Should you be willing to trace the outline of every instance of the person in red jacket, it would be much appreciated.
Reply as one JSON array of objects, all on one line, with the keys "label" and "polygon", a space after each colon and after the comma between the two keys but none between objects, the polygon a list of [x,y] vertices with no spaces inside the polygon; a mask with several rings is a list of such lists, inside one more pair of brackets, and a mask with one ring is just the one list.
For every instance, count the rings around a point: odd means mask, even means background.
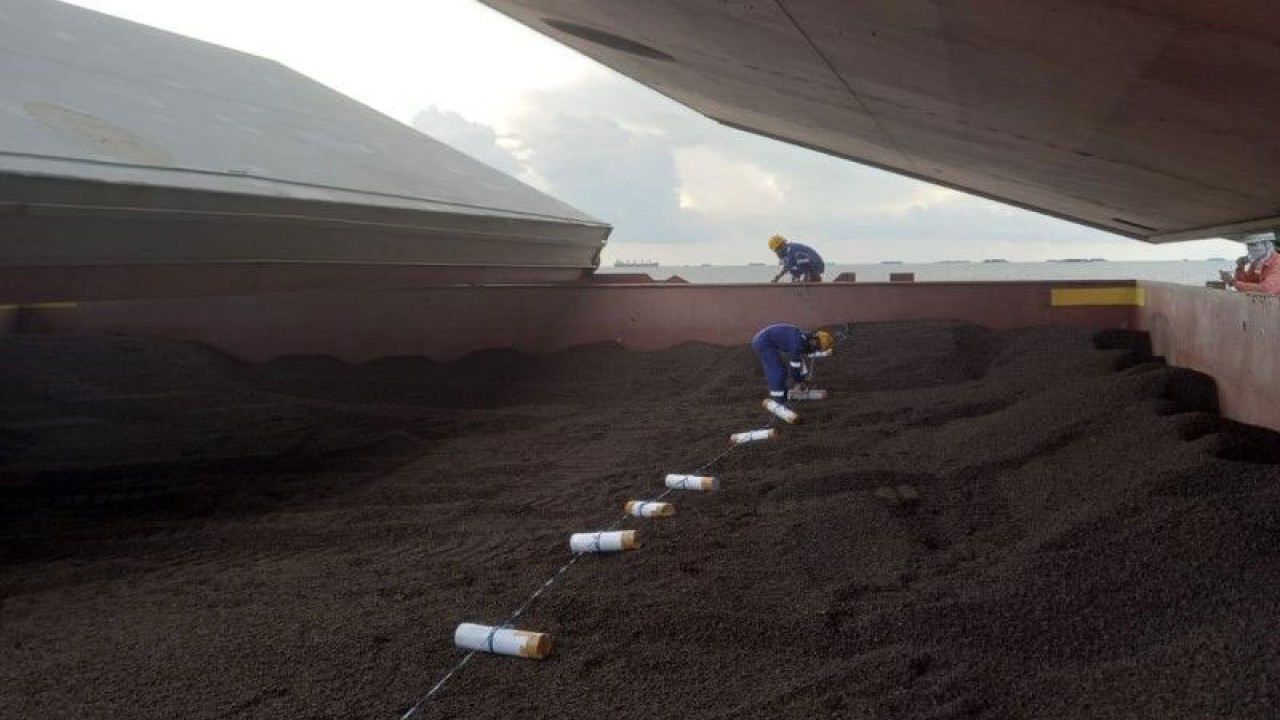
[{"label": "person in red jacket", "polygon": [[1222,281],[1228,286],[1240,292],[1262,293],[1276,295],[1280,295],[1280,256],[1276,252],[1274,231],[1246,236],[1245,241],[1247,251],[1246,262],[1239,264],[1234,273],[1221,272]]},{"label": "person in red jacket", "polygon": [[1256,282],[1260,282],[1261,279],[1257,271],[1256,263],[1252,262],[1247,254],[1236,259],[1236,268],[1234,272],[1234,281]]}]

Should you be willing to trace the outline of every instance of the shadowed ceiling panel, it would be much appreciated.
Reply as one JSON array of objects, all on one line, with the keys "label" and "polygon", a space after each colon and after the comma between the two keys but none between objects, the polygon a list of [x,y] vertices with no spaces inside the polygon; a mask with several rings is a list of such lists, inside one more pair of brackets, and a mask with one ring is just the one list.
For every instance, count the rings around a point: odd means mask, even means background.
[{"label": "shadowed ceiling panel", "polygon": [[1280,134],[1273,129],[1280,114],[1280,1],[1250,0],[1207,3],[1190,0],[1057,1],[1039,0],[646,0],[481,0],[487,4],[722,123],[1125,235],[1155,241],[1211,236],[1275,223],[1280,209]]}]

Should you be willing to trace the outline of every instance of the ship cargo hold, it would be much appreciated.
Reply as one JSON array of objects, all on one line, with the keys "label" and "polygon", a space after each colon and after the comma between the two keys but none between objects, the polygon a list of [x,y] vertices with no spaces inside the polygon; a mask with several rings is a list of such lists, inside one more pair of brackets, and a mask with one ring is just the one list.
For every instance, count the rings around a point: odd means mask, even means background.
[{"label": "ship cargo hold", "polygon": [[[0,545],[4,622],[0,624],[0,717],[652,717],[1220,717],[1269,718],[1280,695],[1274,636],[1280,406],[1280,298],[1140,280],[702,285],[596,273],[612,227],[273,62],[49,0],[9,0],[0,18]],[[938,1],[485,0],[481,2],[726,125],[1154,244],[1241,234],[1279,225],[1280,5],[1275,3]],[[770,426],[751,335],[779,320],[837,335],[835,356],[815,361],[825,399],[792,405],[804,422]],[[462,654],[451,641],[462,623],[555,639],[545,662]],[[600,537],[625,520],[638,541],[625,553],[566,556],[571,536]],[[615,519],[624,503],[663,500],[679,510],[662,517]],[[716,478],[714,493],[656,488],[667,475]]]},{"label": "ship cargo hold", "polygon": [[[694,338],[731,343],[769,317],[739,308],[772,306],[789,292],[778,288],[738,289],[754,300],[735,304],[735,324],[719,324],[719,310],[686,317],[688,288],[577,287],[477,292],[459,285],[567,282],[591,276],[609,227],[270,62],[51,2],[21,0],[7,16],[4,173],[3,326],[30,330],[109,331],[157,334],[206,342],[250,359],[313,351],[353,359],[414,352],[442,359],[493,345],[537,350],[625,337],[632,348],[659,347]],[[1161,10],[1111,2],[1063,14],[1030,4],[941,11],[929,4],[878,4],[838,10],[825,3],[710,8],[673,1],[656,13],[619,3],[491,2],[492,6],[726,124],[1151,242],[1241,233],[1277,222],[1275,160],[1276,49],[1267,40],[1280,14],[1270,3],[1250,3],[1230,22],[1191,7]],[[1279,428],[1276,361],[1265,336],[1274,301],[1141,283],[1143,299],[1119,323],[1149,331],[1161,356],[1216,377],[1227,416]],[[1025,292],[998,285],[960,289],[912,287],[903,317],[963,316],[971,305],[982,322]],[[379,329],[380,319],[364,311],[381,306],[427,305],[452,318],[464,307],[474,336],[407,337]],[[880,305],[881,288],[850,287],[793,295],[787,315],[804,324],[844,321],[851,312],[832,310],[827,296],[843,295],[859,317],[893,316],[899,307]],[[1052,311],[1044,284],[1025,313],[1113,324],[1123,312],[1113,307]],[[680,309],[677,317],[626,311],[632,296]],[[1049,21],[1072,24],[1048,40],[1037,30]],[[511,333],[548,323],[535,342]],[[1101,26],[1112,28],[1106,42],[1084,45]],[[704,37],[720,38],[716,53],[697,51]],[[936,292],[966,294],[965,304],[935,299]]]}]

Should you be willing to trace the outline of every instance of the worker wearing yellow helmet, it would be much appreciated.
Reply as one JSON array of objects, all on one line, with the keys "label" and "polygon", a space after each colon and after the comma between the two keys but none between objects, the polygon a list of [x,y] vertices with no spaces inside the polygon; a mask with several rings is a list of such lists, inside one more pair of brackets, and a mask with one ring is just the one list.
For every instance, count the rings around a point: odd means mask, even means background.
[{"label": "worker wearing yellow helmet", "polygon": [[821,256],[812,248],[803,244],[789,241],[781,235],[773,235],[768,242],[768,248],[778,256],[782,268],[771,282],[777,283],[785,274],[790,273],[792,282],[821,282],[825,267]]},{"label": "worker wearing yellow helmet", "polygon": [[[806,359],[810,354],[830,350],[834,343],[832,335],[825,331],[808,332],[788,323],[777,323],[764,328],[755,335],[751,344],[759,357],[764,371],[770,398],[779,403],[786,403],[789,380],[800,386],[807,381],[810,371]],[[783,365],[783,355],[787,357],[787,364]]]}]

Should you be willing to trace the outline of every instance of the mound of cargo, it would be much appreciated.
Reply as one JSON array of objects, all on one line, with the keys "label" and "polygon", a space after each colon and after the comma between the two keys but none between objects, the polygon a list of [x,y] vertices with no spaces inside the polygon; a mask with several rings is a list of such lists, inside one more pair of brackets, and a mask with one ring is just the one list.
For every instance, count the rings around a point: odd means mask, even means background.
[{"label": "mound of cargo", "polygon": [[[936,322],[859,324],[818,371],[826,400],[795,405],[805,422],[776,426],[776,439],[735,449],[715,465],[718,491],[680,494],[672,517],[626,521],[642,546],[619,556],[584,556],[528,608],[521,622],[556,638],[543,662],[479,655],[422,709],[421,717],[511,718],[1116,717],[1268,717],[1275,705],[1280,652],[1264,639],[1276,616],[1275,570],[1280,544],[1277,436],[1219,419],[1210,380],[1148,357],[1139,334],[1048,328],[996,333],[970,325]],[[537,358],[494,349],[448,364],[398,357],[353,366],[313,356],[246,365],[193,345],[129,337],[0,337],[0,530],[5,620],[0,626],[0,717],[397,717],[460,659],[452,634],[461,622],[497,625],[569,557],[569,534],[615,522],[625,499],[658,494],[666,473],[690,471],[725,450],[729,433],[768,424],[760,366],[750,348],[693,344],[643,354],[598,344]]]}]

